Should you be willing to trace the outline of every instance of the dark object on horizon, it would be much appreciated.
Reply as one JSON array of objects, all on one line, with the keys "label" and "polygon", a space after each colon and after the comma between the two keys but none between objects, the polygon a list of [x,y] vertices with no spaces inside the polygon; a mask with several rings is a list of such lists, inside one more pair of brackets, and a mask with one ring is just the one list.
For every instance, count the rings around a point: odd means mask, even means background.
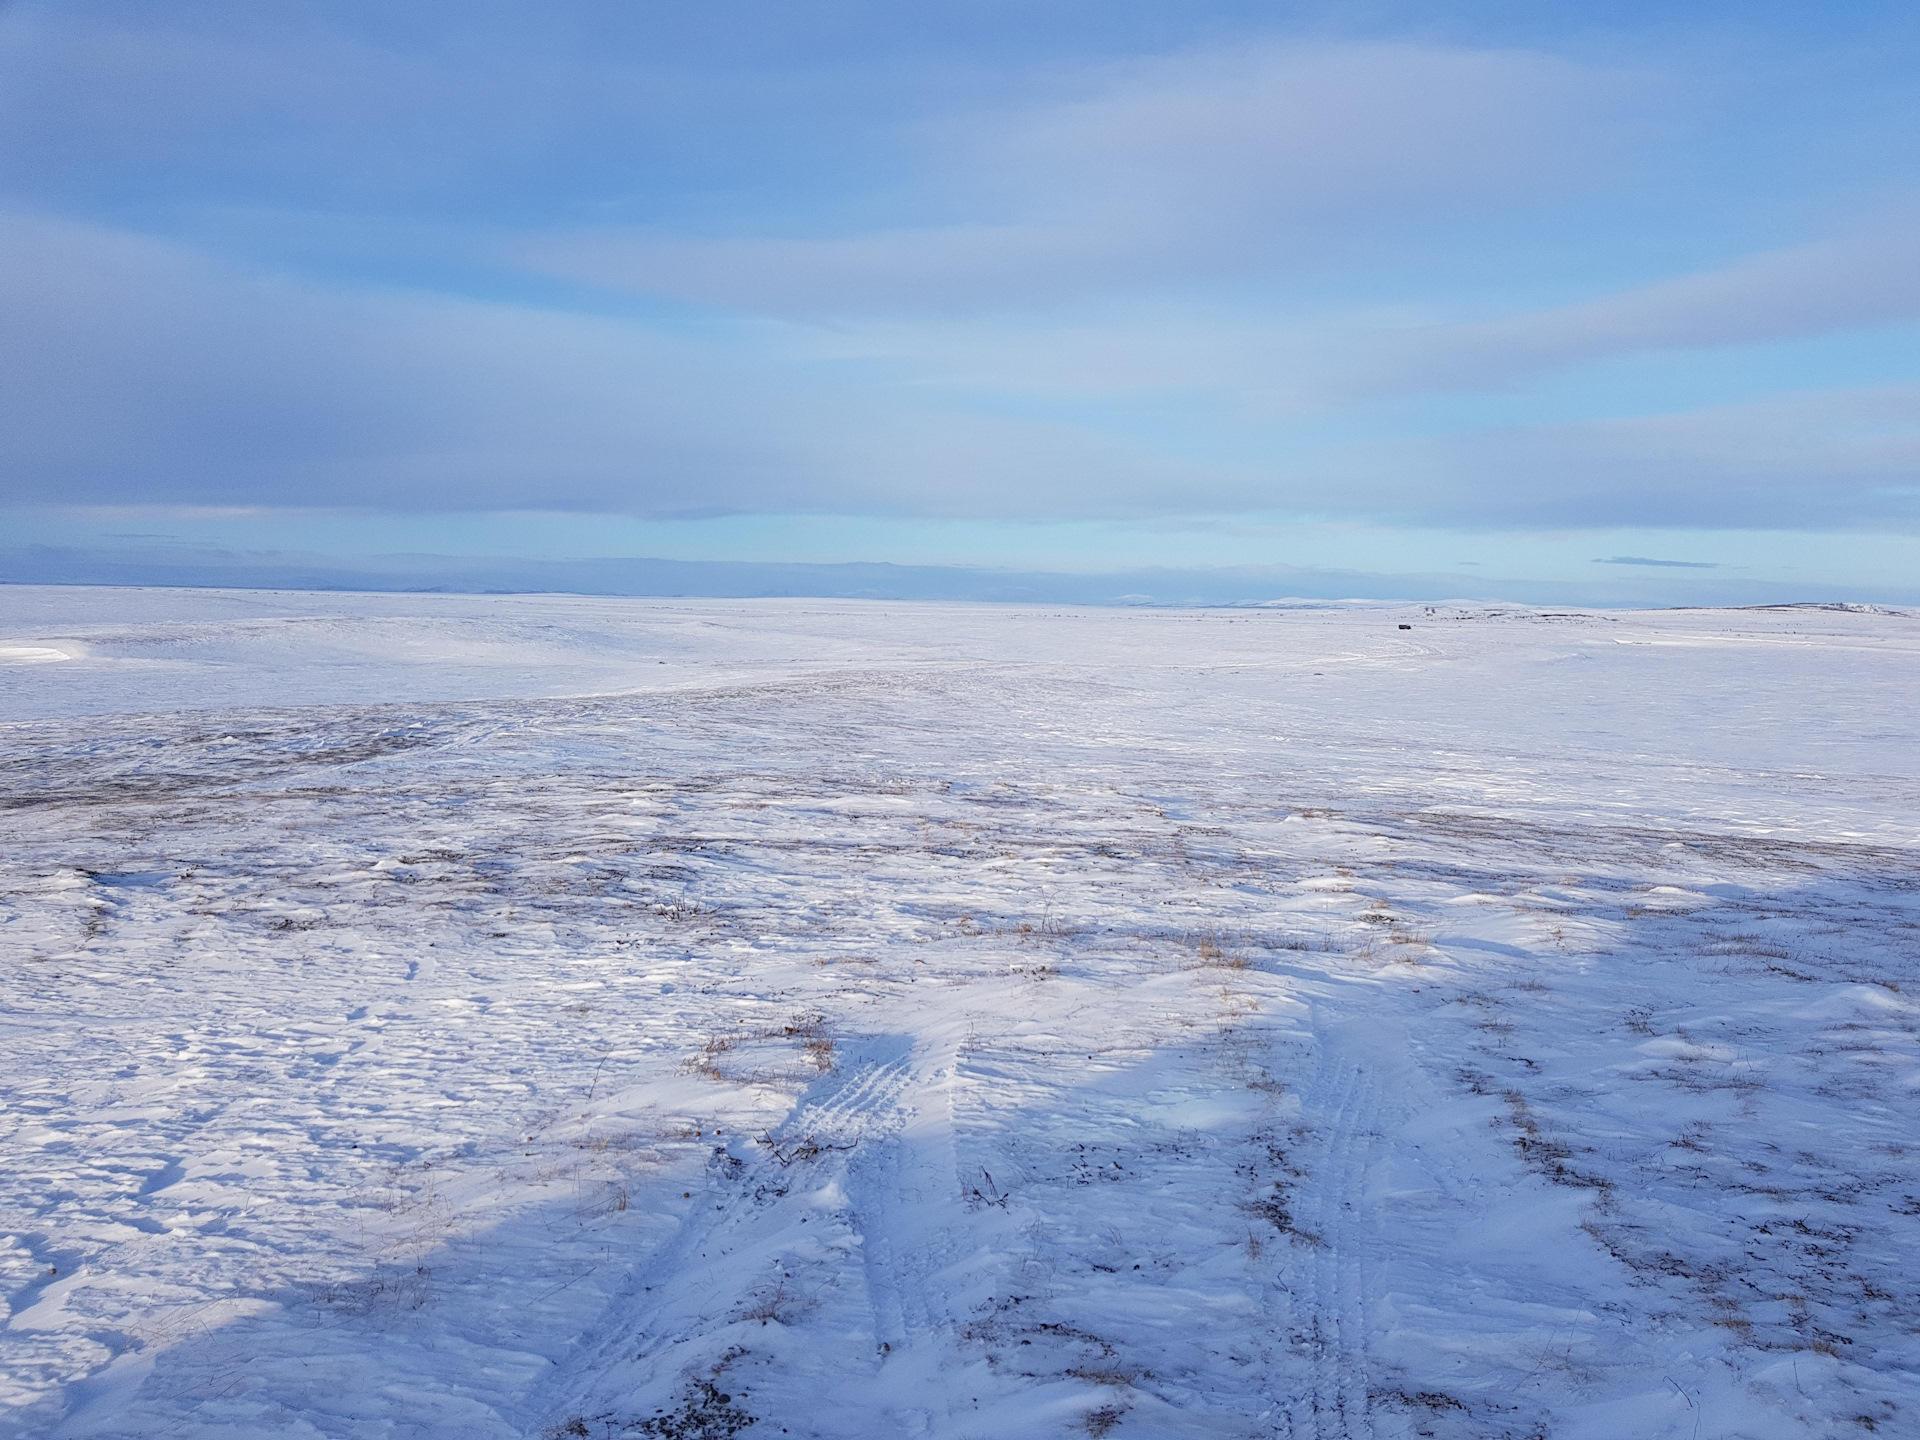
[{"label": "dark object on horizon", "polygon": [[1409,630],[1413,627],[1408,623],[1400,623],[1397,629],[1404,630]]}]

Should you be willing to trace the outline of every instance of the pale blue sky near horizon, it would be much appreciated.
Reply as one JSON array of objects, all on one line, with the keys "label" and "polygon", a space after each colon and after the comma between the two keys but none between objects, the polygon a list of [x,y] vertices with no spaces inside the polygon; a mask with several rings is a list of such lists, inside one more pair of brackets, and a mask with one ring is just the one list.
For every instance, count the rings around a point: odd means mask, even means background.
[{"label": "pale blue sky near horizon", "polygon": [[610,3],[12,3],[0,4],[0,507],[12,543],[122,552],[200,547],[350,558],[400,552],[1010,566],[1057,570],[1270,565],[1405,574],[1572,581],[1635,572],[1649,597],[1693,595],[1709,577],[1920,598],[1920,14],[1896,4],[1106,3]]}]

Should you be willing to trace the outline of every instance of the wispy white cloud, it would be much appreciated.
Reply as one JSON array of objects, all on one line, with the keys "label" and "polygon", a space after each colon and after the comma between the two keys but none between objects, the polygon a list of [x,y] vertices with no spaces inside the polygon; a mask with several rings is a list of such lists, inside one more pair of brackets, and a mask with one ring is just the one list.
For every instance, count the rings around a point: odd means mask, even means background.
[{"label": "wispy white cloud", "polygon": [[1025,416],[798,367],[763,335],[664,328],[548,310],[364,289],[325,289],[230,267],[158,241],[16,216],[0,229],[0,319],[16,342],[0,356],[0,438],[15,500],[40,503],[331,504],[398,510],[573,509],[663,515],[763,510],[1024,519],[1252,511],[1368,515],[1500,525],[1640,523],[1831,527],[1912,524],[1912,480],[1920,471],[1920,386],[1887,386],[1801,393],[1680,414],[1287,447],[1268,459],[1221,460],[1092,422]]},{"label": "wispy white cloud", "polygon": [[[1777,366],[1757,382],[1657,396],[1604,381],[1652,357],[1779,344],[1920,320],[1920,259],[1897,165],[1849,209],[1769,192],[1764,228],[1735,214],[1755,198],[1730,181],[1669,233],[1656,200],[1627,182],[1650,174],[1649,128],[1683,109],[1672,75],[1626,45],[1602,62],[1516,46],[1242,37],[1233,43],[1062,48],[942,91],[939,65],[809,53],[658,50],[622,30],[631,7],[588,6],[571,29],[509,3],[464,28],[376,7],[294,11],[198,0],[161,15],[126,5],[25,6],[0,16],[0,257],[0,460],[13,501],[676,515],[800,513],[1018,521],[1267,514],[1375,517],[1381,524],[1917,527],[1915,387],[1900,366]],[[1695,172],[1719,176],[1698,133]]]},{"label": "wispy white cloud", "polygon": [[734,235],[699,239],[635,227],[551,234],[515,248],[525,262],[596,283],[748,310],[793,314],[992,307],[1060,298],[1108,288],[1181,282],[1323,259],[1341,237],[1418,217],[1427,226],[1493,197],[1533,195],[1601,154],[1590,119],[1636,82],[1542,54],[1398,45],[1264,44],[1109,66],[1073,78],[1073,97],[946,122],[927,140],[930,175],[913,197],[918,206],[964,211],[970,218],[811,236]]},{"label": "wispy white cloud", "polygon": [[1581,303],[1486,321],[1425,326],[1381,333],[1336,386],[1343,395],[1482,390],[1589,360],[1661,350],[1687,350],[1771,342],[1920,320],[1920,232],[1910,216],[1863,233],[1749,256],[1722,267],[1610,294]]},{"label": "wispy white cloud", "polygon": [[1349,511],[1425,518],[1447,514],[1474,524],[1600,527],[1631,517],[1645,525],[1689,528],[1846,530],[1880,527],[1914,534],[1920,525],[1920,383],[1779,394],[1671,414],[1489,429],[1463,434],[1356,444],[1322,452],[1329,492]]},{"label": "wispy white cloud", "polygon": [[536,308],[364,288],[320,287],[230,266],[164,242],[37,217],[0,217],[0,323],[15,342],[0,351],[0,454],[15,502],[364,505],[387,509],[586,508],[659,515],[802,508],[945,514],[1137,513],[1162,508],[1169,493],[1227,493],[1207,466],[1149,453],[1083,426],[900,403],[892,394],[817,382],[725,328],[699,332]]},{"label": "wispy white cloud", "polygon": [[319,286],[220,262],[175,245],[87,226],[14,216],[0,226],[0,318],[14,342],[0,352],[0,439],[16,498],[159,499],[197,503],[325,503],[417,508],[616,502],[672,511],[757,501],[777,475],[783,485],[818,483],[818,471],[780,439],[807,410],[806,397],[762,374],[724,347],[591,317],[406,292]]},{"label": "wispy white cloud", "polygon": [[1014,312],[951,316],[863,316],[812,334],[813,353],[898,363],[922,383],[1033,397],[1095,399],[1210,391],[1251,415],[1318,414],[1389,397],[1498,392],[1590,362],[1664,352],[1738,348],[1920,321],[1920,227],[1893,220],[1834,239],[1741,257],[1726,265],[1569,304],[1476,320],[1439,321],[1406,303],[1300,309],[1160,297],[1037,314]]}]

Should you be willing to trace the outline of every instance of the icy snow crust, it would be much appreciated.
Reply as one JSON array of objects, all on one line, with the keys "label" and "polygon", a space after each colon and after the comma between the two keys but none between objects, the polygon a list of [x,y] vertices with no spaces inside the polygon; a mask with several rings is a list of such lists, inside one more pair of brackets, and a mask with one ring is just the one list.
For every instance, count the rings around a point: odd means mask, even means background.
[{"label": "icy snow crust", "polygon": [[934,606],[0,589],[5,822],[0,1093],[0,1434],[75,1437],[1536,1437],[1790,1437],[1920,1433],[1920,886],[1920,619],[1824,610],[1550,614],[1522,609],[1082,612]]}]

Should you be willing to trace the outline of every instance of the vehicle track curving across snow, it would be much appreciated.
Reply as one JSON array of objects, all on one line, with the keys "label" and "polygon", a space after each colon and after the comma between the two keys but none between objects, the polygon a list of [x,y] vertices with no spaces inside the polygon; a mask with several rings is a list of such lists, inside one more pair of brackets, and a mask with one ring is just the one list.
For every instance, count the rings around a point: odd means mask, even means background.
[{"label": "vehicle track curving across snow", "polygon": [[[887,1233],[885,1217],[876,1211],[875,1191],[853,1177],[874,1167],[868,1151],[887,1147],[911,1113],[906,1101],[914,1080],[909,1043],[898,1037],[871,1037],[840,1044],[833,1067],[799,1097],[785,1119],[754,1137],[734,1136],[711,1150],[702,1187],[681,1197],[688,1205],[673,1236],[641,1264],[610,1308],[604,1337],[582,1352],[546,1387],[536,1412],[560,1428],[576,1422],[614,1433],[655,1433],[644,1426],[670,1424],[676,1406],[701,1405],[706,1386],[723,1386],[739,1416],[786,1412],[821,1383],[836,1383],[849,1402],[838,1433],[858,1434],[865,1410],[849,1389],[866,1389],[888,1353],[871,1293],[884,1290],[868,1254],[870,1224]],[[824,1329],[838,1340],[831,1356],[786,1342],[790,1328],[804,1320],[812,1334]]]}]

